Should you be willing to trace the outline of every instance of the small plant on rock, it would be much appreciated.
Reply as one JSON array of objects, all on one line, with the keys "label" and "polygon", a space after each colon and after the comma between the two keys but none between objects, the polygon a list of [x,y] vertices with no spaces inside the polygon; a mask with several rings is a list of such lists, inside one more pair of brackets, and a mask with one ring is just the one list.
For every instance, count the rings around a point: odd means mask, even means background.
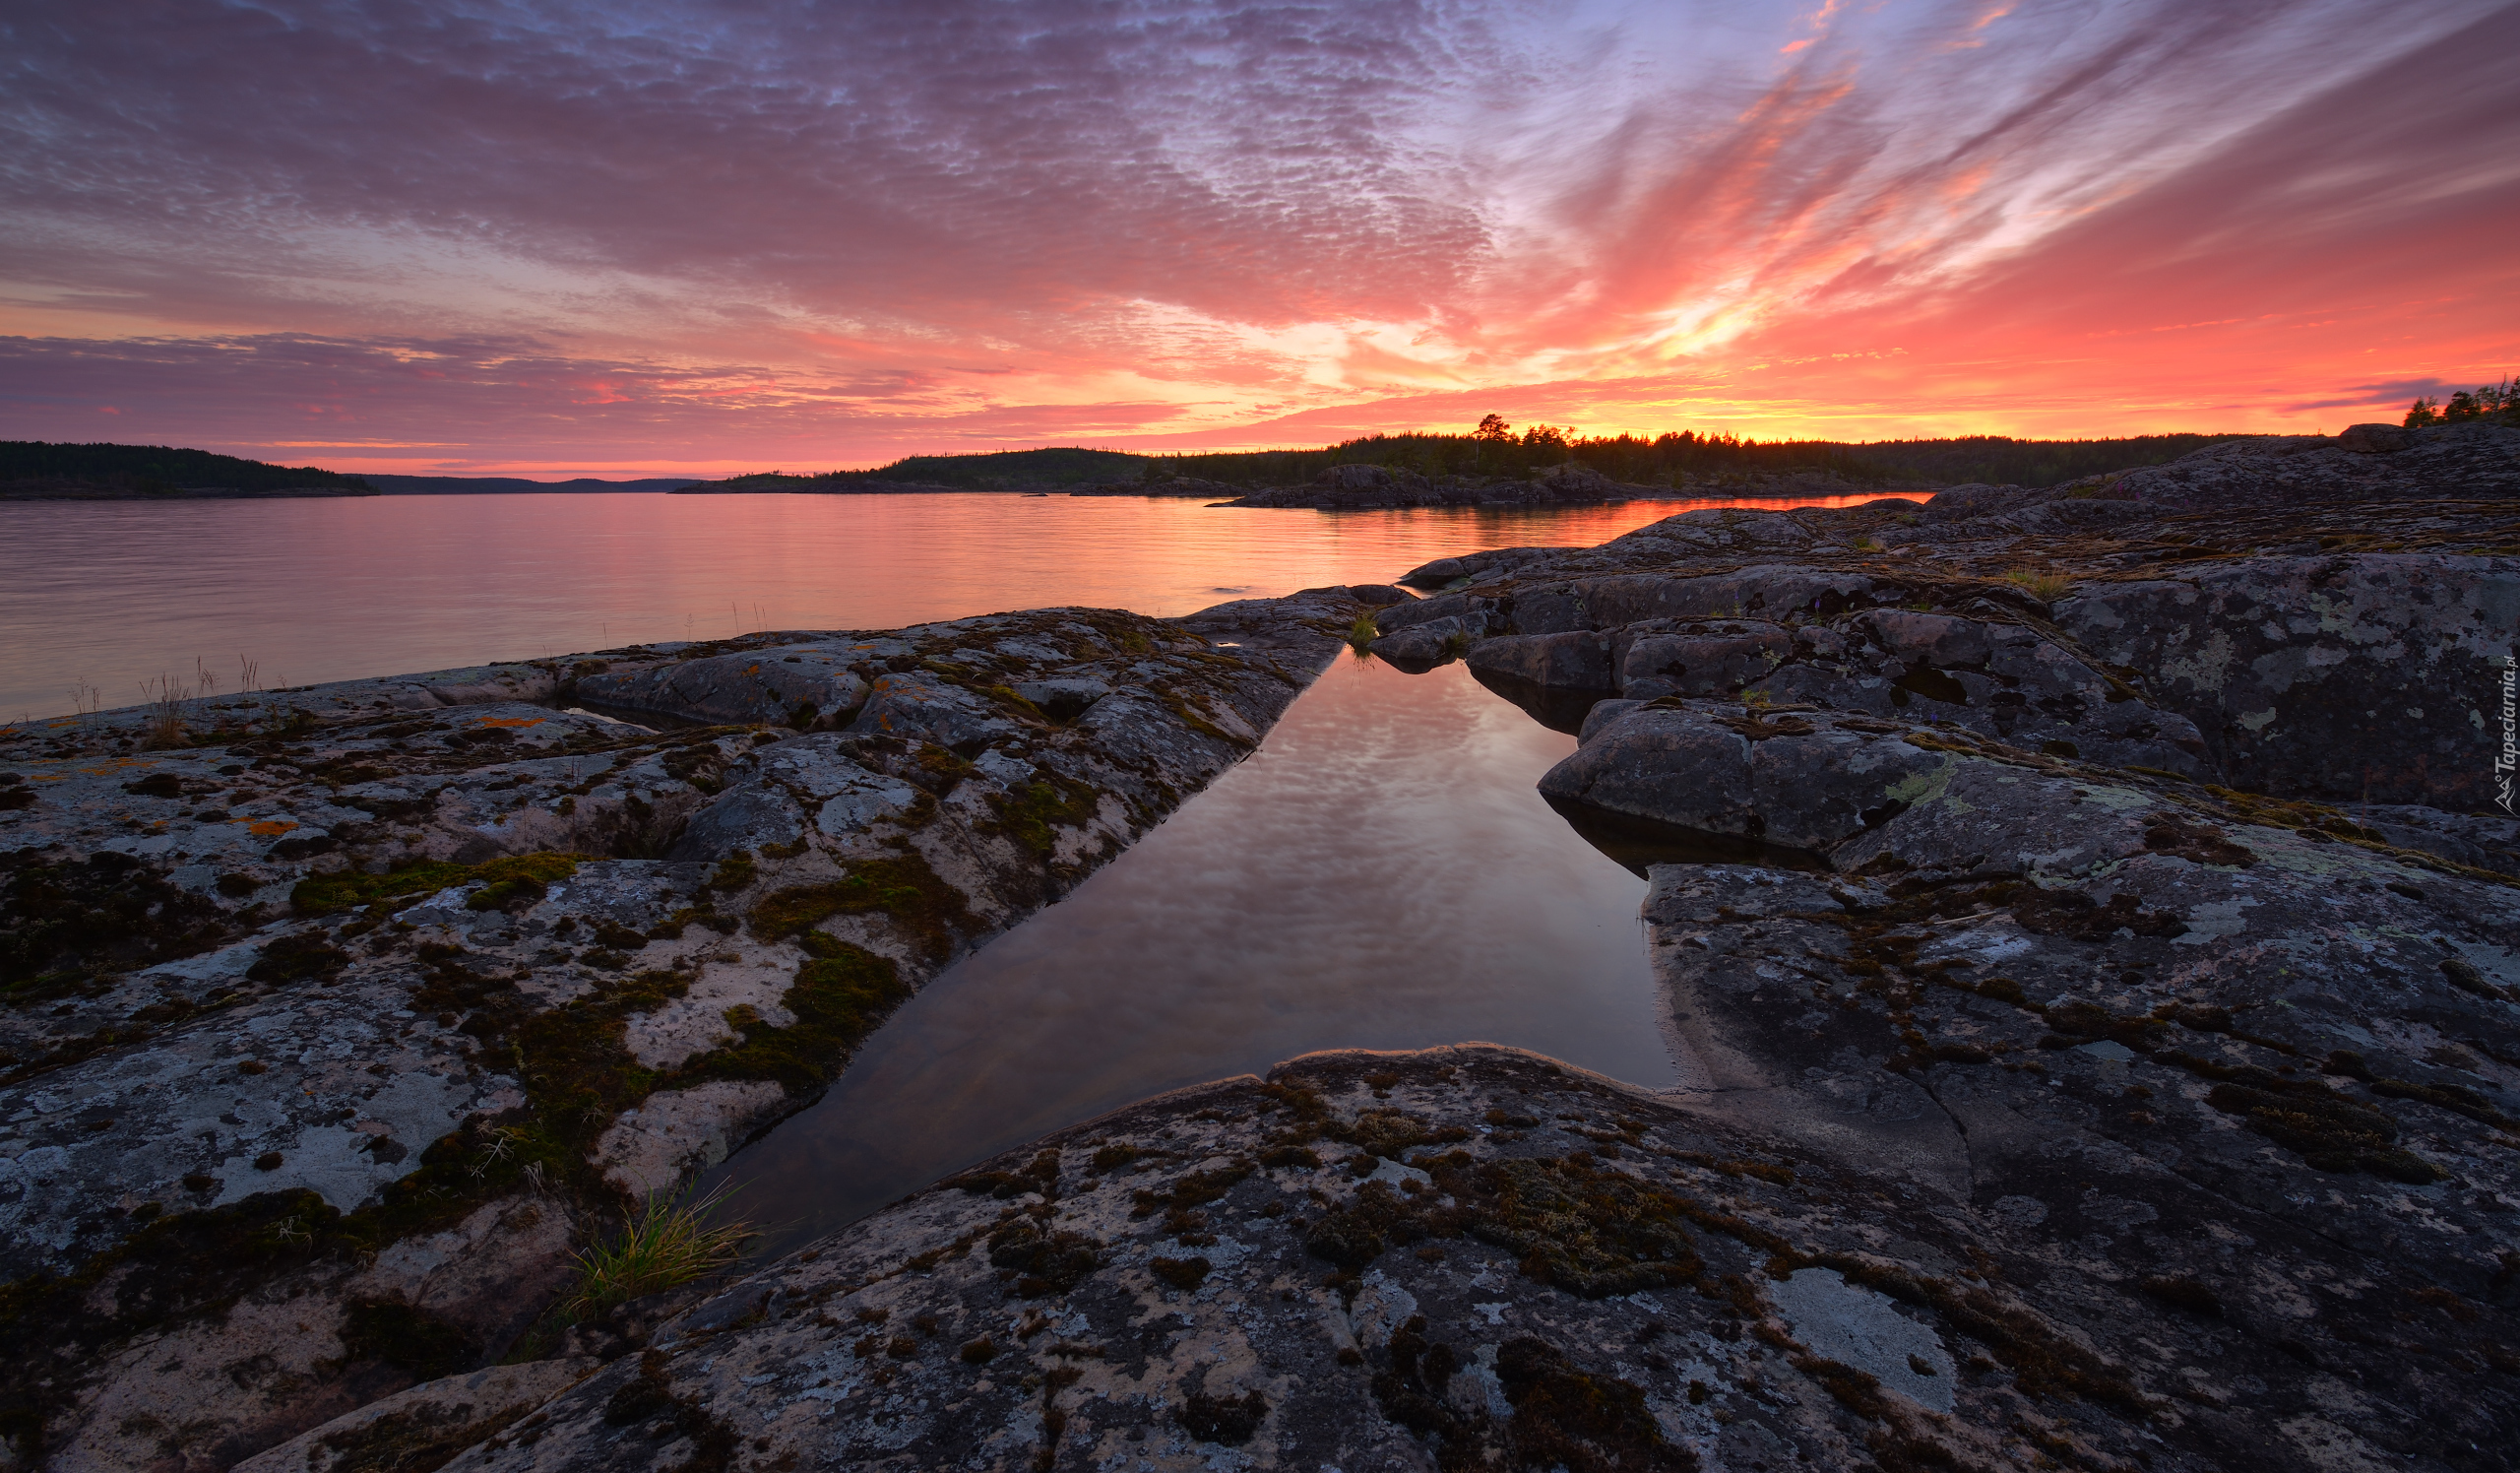
[{"label": "small plant on rock", "polygon": [[154,681],[144,681],[140,687],[151,712],[142,744],[145,749],[164,749],[188,745],[184,723],[183,705],[192,695],[192,690],[162,674]]},{"label": "small plant on rock", "polygon": [[711,1225],[707,1220],[724,1203],[723,1187],[695,1200],[653,1193],[612,1242],[577,1253],[578,1279],[561,1310],[572,1320],[584,1320],[623,1303],[684,1284],[738,1261],[743,1244],[756,1235],[751,1225],[742,1221]]},{"label": "small plant on rock", "polygon": [[2008,569],[2004,575],[2006,580],[2022,588],[2043,603],[2051,603],[2065,595],[2070,589],[2071,583],[2061,576],[2025,567]]},{"label": "small plant on rock", "polygon": [[1373,640],[1380,636],[1372,613],[1360,613],[1354,621],[1347,635],[1347,641],[1352,648],[1359,653],[1363,653]]}]

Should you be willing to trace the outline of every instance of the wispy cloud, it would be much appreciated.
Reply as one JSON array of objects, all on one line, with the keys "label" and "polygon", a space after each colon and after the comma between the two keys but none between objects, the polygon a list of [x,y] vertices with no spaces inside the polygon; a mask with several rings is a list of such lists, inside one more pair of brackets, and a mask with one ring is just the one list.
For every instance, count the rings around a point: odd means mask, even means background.
[{"label": "wispy cloud", "polygon": [[[523,460],[872,459],[895,450],[1060,436],[1273,440],[1322,422],[1398,424],[1413,413],[1578,404],[1599,426],[1729,406],[1773,428],[1844,428],[1847,395],[1777,393],[1825,362],[1843,386],[1900,354],[1864,423],[1922,425],[1958,403],[2016,427],[2206,412],[2161,344],[2226,335],[2287,385],[2239,404],[2298,419],[2358,385],[2473,366],[2520,346],[2504,246],[2455,257],[2442,237],[2511,217],[2520,181],[2496,136],[2520,98],[2494,44],[2520,10],[2480,0],[2034,6],[1976,0],[1911,7],[1589,0],[1367,0],[1335,6],[1116,0],[741,8],[661,3],[128,0],[106,11],[56,5],[0,24],[0,433],[86,436],[111,407],[116,436]],[[2427,254],[2456,306],[2409,314]],[[1679,383],[1734,385],[1738,401],[1672,396]],[[2008,361],[2015,399],[1976,391]]]}]

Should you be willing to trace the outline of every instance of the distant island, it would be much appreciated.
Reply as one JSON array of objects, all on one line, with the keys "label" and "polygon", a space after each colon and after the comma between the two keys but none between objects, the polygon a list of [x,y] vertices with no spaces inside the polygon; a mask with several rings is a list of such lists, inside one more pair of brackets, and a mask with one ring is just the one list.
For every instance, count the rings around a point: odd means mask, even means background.
[{"label": "distant island", "polygon": [[422,476],[369,474],[363,478],[386,495],[641,492],[662,493],[693,483],[694,478],[649,478],[618,480],[579,478],[558,481],[538,481],[521,478]]},{"label": "distant island", "polygon": [[662,492],[690,484],[694,478],[651,478],[615,481],[587,478],[548,482],[516,478],[344,474],[311,467],[292,468],[187,448],[92,443],[0,442],[0,500],[164,500],[442,494]]},{"label": "distant island", "polygon": [[906,457],[868,471],[766,472],[684,485],[681,494],[751,493],[859,494],[965,491],[1205,497],[1253,505],[1317,504],[1293,492],[1327,484],[1360,490],[1378,470],[1394,483],[1472,487],[1549,480],[1565,487],[1572,466],[1585,485],[1622,495],[1801,495],[1979,482],[2044,488],[2099,475],[2164,464],[2209,445],[2252,436],[2236,433],[2178,433],[2107,439],[2030,440],[1995,435],[1885,441],[1761,440],[1688,431],[1582,438],[1570,427],[1540,423],[1517,429],[1492,414],[1467,434],[1407,433],[1366,435],[1322,448],[1155,456],[1078,447]]},{"label": "distant island", "polygon": [[363,479],[311,467],[289,468],[197,450],[171,447],[8,441],[0,443],[0,500],[72,499],[82,500],[330,496],[373,496],[381,492]]},{"label": "distant island", "polygon": [[[683,477],[539,481],[519,478],[344,474],[311,467],[289,468],[187,448],[0,441],[0,500],[119,499],[614,492],[857,495],[972,492],[1193,498],[1244,507],[1366,508],[1391,506],[1590,504],[1621,499],[1846,495],[1982,484],[2043,489],[2163,465],[2214,445],[2264,436],[2227,432],[2045,440],[1986,435],[1858,442],[1747,438],[1689,430],[1585,437],[1569,426],[1534,422],[1519,429],[1492,413],[1467,433],[1376,433],[1318,448],[1151,455],[1076,446],[908,457],[865,471],[761,472],[706,480]],[[2437,402],[2419,398],[2404,416],[2406,429],[2476,420],[2520,424],[2520,395],[2508,379]]]}]

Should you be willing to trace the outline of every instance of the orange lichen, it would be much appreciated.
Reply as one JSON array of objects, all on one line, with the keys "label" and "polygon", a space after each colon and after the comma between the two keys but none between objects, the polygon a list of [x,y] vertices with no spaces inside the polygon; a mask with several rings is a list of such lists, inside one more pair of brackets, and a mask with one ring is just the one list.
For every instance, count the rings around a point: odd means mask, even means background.
[{"label": "orange lichen", "polygon": [[487,728],[529,728],[542,723],[546,718],[506,718],[486,717],[479,719],[478,725]]},{"label": "orange lichen", "polygon": [[263,837],[273,837],[300,826],[296,823],[284,820],[261,820],[248,823],[247,827],[250,834]]}]

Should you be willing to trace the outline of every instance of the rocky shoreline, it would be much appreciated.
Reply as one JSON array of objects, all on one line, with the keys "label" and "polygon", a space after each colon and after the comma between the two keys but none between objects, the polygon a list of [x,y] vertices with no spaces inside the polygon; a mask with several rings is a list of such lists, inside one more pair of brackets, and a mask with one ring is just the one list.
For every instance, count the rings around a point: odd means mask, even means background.
[{"label": "rocky shoreline", "polygon": [[[1835,511],[1687,513],[1594,548],[1507,548],[1426,565],[1396,588],[1324,589],[1169,619],[1052,609],[873,635],[779,634],[120,713],[10,734],[0,748],[10,981],[0,1211],[17,1461],[56,1468],[408,1468],[1188,1467],[2489,1469],[2520,1440],[2520,827],[2495,804],[2502,677],[2520,631],[2520,431],[2461,428],[2220,445],[2169,466],[2044,491],[1981,486]],[[1658,1097],[1510,1049],[1311,1056],[1057,1131],[743,1278],[562,1329],[546,1316],[569,1260],[624,1193],[666,1187],[810,1097],[901,996],[1106,860],[1246,750],[1367,613],[1374,653],[1407,670],[1450,661],[1581,742],[1542,790],[1589,838],[1650,875],[1646,938],[1684,1084]]]},{"label": "rocky shoreline", "polygon": [[442,1369],[531,1346],[567,1348],[542,1322],[577,1247],[621,1196],[665,1189],[817,1095],[858,1040],[939,969],[1069,888],[1246,752],[1388,588],[1235,602],[1173,621],[1095,609],[1042,609],[872,634],[786,633],[182,703],[41,724],[0,736],[8,1011],[0,1016],[0,1261],[8,1273],[6,1420],[25,1459],[55,1467],[219,1466]]}]

